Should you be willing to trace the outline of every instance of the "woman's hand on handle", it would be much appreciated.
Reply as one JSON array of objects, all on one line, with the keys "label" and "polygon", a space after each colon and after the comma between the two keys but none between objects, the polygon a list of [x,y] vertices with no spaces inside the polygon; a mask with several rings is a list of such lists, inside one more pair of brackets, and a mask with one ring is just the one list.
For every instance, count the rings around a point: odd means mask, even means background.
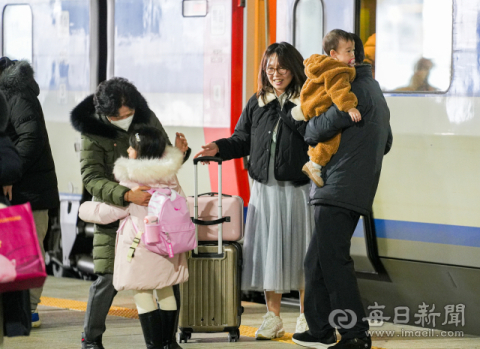
[{"label": "woman's hand on handle", "polygon": [[[196,154],[195,154],[194,158],[205,156],[215,156],[219,151],[219,149],[216,143],[212,142],[202,146],[202,150]],[[209,164],[208,160],[207,162],[206,160],[204,163]]]}]

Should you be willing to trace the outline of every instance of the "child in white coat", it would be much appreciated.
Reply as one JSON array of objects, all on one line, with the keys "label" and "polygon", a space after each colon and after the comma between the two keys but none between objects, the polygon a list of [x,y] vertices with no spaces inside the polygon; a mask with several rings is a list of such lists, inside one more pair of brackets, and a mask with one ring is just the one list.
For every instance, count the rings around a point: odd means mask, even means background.
[{"label": "child in white coat", "polygon": [[[127,255],[137,233],[136,230],[144,231],[144,219],[148,212],[148,207],[131,203],[128,207],[120,207],[98,202],[85,202],[80,207],[79,216],[82,220],[99,224],[106,224],[122,219],[117,235],[113,280],[113,284],[116,290],[134,290],[134,300],[136,304],[146,344],[149,349],[179,347],[176,343],[171,344],[176,330],[176,320],[179,311],[174,295],[172,286],[187,281],[188,277],[187,260],[185,253],[177,254],[172,258],[165,257],[150,251],[146,247],[141,240],[136,248],[132,259],[128,259]],[[166,139],[157,129],[144,126],[134,131],[130,137],[129,158],[119,158],[115,163],[113,172],[120,184],[130,188],[141,186],[147,186],[152,189],[163,188],[170,188],[185,196],[175,175],[183,163],[183,154],[175,147],[167,146]],[[160,308],[159,310],[153,295],[155,289]]]}]

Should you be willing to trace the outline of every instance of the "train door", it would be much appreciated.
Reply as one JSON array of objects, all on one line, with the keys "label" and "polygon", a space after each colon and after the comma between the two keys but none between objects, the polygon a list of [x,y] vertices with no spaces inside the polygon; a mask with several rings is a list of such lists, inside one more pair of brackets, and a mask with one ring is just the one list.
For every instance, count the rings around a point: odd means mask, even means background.
[{"label": "train door", "polygon": [[69,116],[70,112],[80,100],[93,91],[98,82],[98,43],[97,39],[98,25],[97,13],[98,1],[89,0],[79,1],[57,1],[37,0],[29,1],[8,0],[0,2],[2,13],[1,19],[3,35],[0,39],[2,46],[2,54],[15,59],[26,59],[32,64],[40,91],[39,99],[43,108],[53,155],[55,161],[60,193],[81,193],[82,186],[79,162],[74,149],[74,141],[78,137],[70,124]]},{"label": "train door", "polygon": [[[1,41],[2,55],[18,60],[24,59],[32,64],[35,74],[35,78],[40,88],[39,99],[43,110],[53,156],[55,161],[61,204],[60,213],[52,211],[50,215],[51,226],[45,242],[47,266],[51,266],[56,275],[63,275],[65,268],[76,268],[83,253],[90,261],[91,239],[77,239],[77,216],[76,209],[81,196],[82,188],[79,160],[73,143],[80,138],[70,125],[70,112],[80,101],[94,90],[99,80],[99,43],[98,39],[99,25],[99,7],[102,1],[93,0],[75,1],[58,1],[38,0],[26,1],[9,0],[0,2],[2,31]],[[73,253],[78,257],[71,260]],[[89,267],[85,272],[91,272]]]},{"label": "train door", "polygon": [[[181,1],[168,1],[108,0],[108,54],[107,77],[120,76],[131,80],[145,97],[173,141],[177,131],[184,133],[194,153],[200,150],[202,145],[219,138],[230,137],[242,110],[243,9],[237,0]],[[224,191],[230,194],[241,195],[248,204],[249,188],[247,174],[241,161],[229,161],[223,165]],[[199,168],[199,192],[208,192],[217,187],[217,172],[214,165]],[[193,195],[193,165],[188,161],[179,172],[179,179],[186,194]]]}]

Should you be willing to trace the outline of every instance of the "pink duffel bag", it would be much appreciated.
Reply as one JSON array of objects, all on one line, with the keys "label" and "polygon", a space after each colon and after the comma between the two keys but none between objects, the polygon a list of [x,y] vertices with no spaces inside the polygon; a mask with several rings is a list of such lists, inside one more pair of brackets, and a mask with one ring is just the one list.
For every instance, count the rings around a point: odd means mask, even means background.
[{"label": "pink duffel bag", "polygon": [[31,209],[30,204],[26,203],[27,204],[11,206],[6,208],[0,209],[0,293],[34,288],[42,286],[46,277],[45,267],[37,237],[36,230]]}]

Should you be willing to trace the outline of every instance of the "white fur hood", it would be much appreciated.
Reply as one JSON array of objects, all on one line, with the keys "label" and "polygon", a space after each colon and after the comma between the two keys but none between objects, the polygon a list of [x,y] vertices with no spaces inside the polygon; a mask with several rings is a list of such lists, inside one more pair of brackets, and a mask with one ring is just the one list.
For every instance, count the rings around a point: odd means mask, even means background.
[{"label": "white fur hood", "polygon": [[154,186],[153,185],[164,182],[175,176],[182,165],[184,156],[179,149],[171,146],[167,146],[164,153],[163,157],[159,159],[139,159],[119,158],[115,163],[113,173],[116,179],[123,183],[135,183]]}]

